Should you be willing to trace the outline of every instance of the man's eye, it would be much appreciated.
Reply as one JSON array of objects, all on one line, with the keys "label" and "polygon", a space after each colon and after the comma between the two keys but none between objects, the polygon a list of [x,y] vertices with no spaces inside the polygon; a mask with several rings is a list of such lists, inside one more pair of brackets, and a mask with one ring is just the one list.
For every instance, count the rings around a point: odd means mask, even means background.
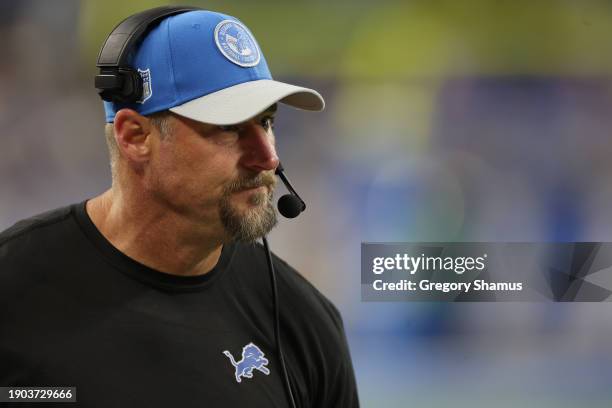
[{"label": "man's eye", "polygon": [[270,116],[271,117],[266,117],[262,118],[261,122],[261,126],[266,130],[269,130],[274,128],[274,117]]}]

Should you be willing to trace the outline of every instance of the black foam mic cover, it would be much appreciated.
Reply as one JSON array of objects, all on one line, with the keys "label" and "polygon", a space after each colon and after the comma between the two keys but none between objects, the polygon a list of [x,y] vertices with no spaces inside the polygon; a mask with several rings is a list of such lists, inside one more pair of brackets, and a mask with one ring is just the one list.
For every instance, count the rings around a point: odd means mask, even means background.
[{"label": "black foam mic cover", "polygon": [[289,218],[294,218],[298,216],[303,210],[303,205],[301,200],[296,196],[292,194],[286,194],[281,197],[278,201],[278,210],[284,217]]}]

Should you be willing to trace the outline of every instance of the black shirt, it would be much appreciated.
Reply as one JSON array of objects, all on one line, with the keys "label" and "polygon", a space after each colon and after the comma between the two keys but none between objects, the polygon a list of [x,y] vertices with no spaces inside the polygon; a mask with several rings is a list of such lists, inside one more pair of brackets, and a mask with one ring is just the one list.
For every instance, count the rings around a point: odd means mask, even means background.
[{"label": "black shirt", "polygon": [[[0,386],[77,386],[77,405],[95,407],[289,407],[274,343],[272,293],[264,249],[261,245],[236,243],[224,246],[218,264],[208,273],[200,276],[182,277],[156,271],[130,258],[112,246],[97,229],[87,214],[83,202],[24,220],[0,234]],[[281,333],[287,367],[298,407],[358,407],[354,375],[340,315],[334,305],[285,262],[273,255],[278,282]]]}]

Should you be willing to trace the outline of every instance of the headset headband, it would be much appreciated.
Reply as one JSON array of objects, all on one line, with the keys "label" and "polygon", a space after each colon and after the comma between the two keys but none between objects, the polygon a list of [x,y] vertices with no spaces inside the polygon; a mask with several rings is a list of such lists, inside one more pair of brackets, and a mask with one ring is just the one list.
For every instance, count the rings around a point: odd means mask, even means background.
[{"label": "headset headband", "polygon": [[105,41],[98,55],[97,66],[100,70],[100,74],[95,76],[95,85],[102,99],[109,101],[124,102],[135,102],[141,97],[142,87],[140,75],[127,65],[127,60],[133,48],[141,37],[154,24],[165,17],[190,11],[203,10],[197,7],[171,6],[162,6],[137,13],[126,18],[117,25]]}]

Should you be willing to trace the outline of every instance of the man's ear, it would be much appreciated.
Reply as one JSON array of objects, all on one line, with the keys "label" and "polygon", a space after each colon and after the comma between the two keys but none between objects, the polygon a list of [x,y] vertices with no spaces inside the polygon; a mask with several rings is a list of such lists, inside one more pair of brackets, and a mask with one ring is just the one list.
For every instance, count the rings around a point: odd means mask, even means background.
[{"label": "man's ear", "polygon": [[148,161],[151,151],[152,144],[151,129],[152,127],[148,119],[131,109],[121,109],[116,114],[114,120],[114,130],[116,142],[121,155],[125,157],[130,163],[144,163]]}]

